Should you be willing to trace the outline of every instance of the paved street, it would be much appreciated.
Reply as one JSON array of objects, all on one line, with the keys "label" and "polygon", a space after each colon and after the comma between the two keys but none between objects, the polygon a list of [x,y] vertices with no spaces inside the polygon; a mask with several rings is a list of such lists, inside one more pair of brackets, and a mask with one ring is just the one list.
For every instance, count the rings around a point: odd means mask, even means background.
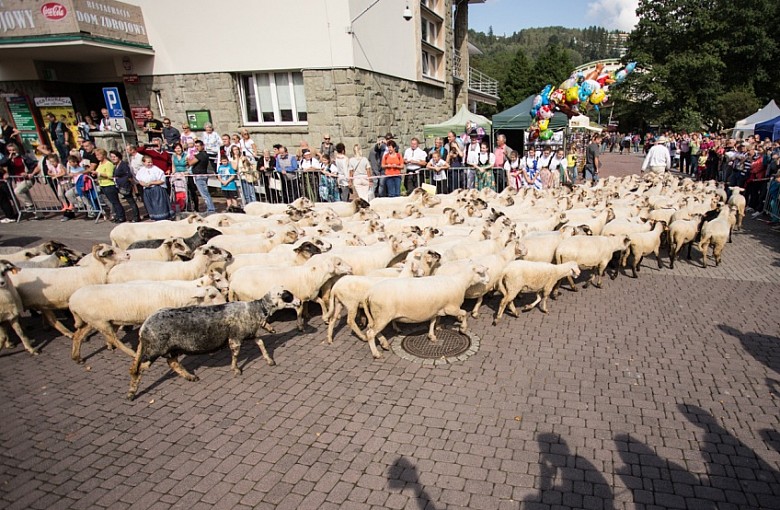
[{"label": "paved street", "polygon": [[[379,509],[652,508],[780,508],[780,291],[780,234],[748,218],[744,228],[725,249],[722,267],[701,268],[697,252],[692,263],[683,259],[673,271],[646,259],[637,280],[623,275],[599,288],[563,292],[546,315],[537,310],[490,324],[499,300],[490,299],[479,318],[468,323],[480,340],[479,351],[463,363],[435,366],[412,363],[388,352],[382,361],[373,361],[367,346],[342,327],[331,345],[323,344],[326,329],[317,314],[303,334],[296,332],[293,313],[276,315],[277,334],[263,337],[278,366],[268,367],[254,344],[246,343],[241,353],[242,377],[231,376],[229,352],[184,358],[183,365],[201,378],[192,383],[172,374],[160,359],[144,374],[136,401],[127,402],[129,357],[109,350],[97,334],[83,346],[84,366],[70,361],[70,342],[28,317],[23,323],[43,352],[34,359],[18,346],[0,353],[0,389],[3,417],[0,433],[0,506],[8,509],[177,508]],[[30,244],[53,237],[82,250],[107,237],[111,224],[52,220],[0,226],[0,244]],[[638,171],[640,157],[607,155],[605,175]],[[136,333],[127,333],[124,340],[134,342]]]}]

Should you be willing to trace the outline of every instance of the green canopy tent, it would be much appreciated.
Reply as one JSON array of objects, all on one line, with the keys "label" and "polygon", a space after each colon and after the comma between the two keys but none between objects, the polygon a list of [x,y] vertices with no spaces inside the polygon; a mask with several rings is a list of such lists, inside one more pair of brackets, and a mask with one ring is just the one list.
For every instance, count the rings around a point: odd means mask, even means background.
[{"label": "green canopy tent", "polygon": [[[504,111],[492,116],[493,131],[520,130],[526,130],[530,127],[532,120],[530,113],[535,95],[531,95],[518,104]],[[557,130],[568,127],[568,119],[566,115],[560,112],[557,112],[550,120],[548,129]]]},{"label": "green canopy tent", "polygon": [[462,105],[460,109],[455,116],[439,124],[423,125],[424,136],[427,141],[436,137],[446,137],[449,131],[452,131],[459,135],[463,132],[467,121],[475,123],[484,130],[488,137],[491,132],[491,121],[485,117],[476,114],[469,111],[465,105]]},{"label": "green canopy tent", "polygon": [[[493,140],[499,134],[503,134],[506,138],[508,144],[523,153],[525,146],[524,132],[530,127],[532,120],[530,113],[535,95],[531,95],[518,104],[497,114],[492,116]],[[548,129],[556,131],[567,128],[569,120],[566,115],[560,112],[556,112],[549,122]]]}]

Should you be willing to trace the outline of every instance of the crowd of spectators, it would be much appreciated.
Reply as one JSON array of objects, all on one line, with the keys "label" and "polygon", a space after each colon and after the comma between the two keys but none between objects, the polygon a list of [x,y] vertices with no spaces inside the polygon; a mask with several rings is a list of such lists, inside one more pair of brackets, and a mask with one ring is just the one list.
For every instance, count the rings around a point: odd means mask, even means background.
[{"label": "crowd of spectators", "polygon": [[728,189],[735,186],[744,189],[748,212],[752,212],[755,218],[765,213],[773,225],[778,225],[780,221],[778,214],[778,191],[780,187],[780,142],[767,139],[763,140],[757,134],[741,140],[713,133],[677,133],[667,132],[656,137],[650,134],[645,136],[645,149],[647,154],[643,170],[653,166],[661,166],[661,161],[668,156],[668,163],[663,163],[667,170],[675,170],[695,180],[714,180],[724,183]]}]

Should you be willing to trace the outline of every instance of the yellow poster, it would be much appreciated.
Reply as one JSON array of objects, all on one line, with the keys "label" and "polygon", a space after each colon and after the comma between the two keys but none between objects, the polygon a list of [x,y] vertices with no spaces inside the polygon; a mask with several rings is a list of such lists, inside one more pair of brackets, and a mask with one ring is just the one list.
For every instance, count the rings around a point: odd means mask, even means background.
[{"label": "yellow poster", "polygon": [[[34,102],[40,113],[45,125],[46,134],[50,137],[48,130],[48,122],[47,115],[50,113],[54,114],[57,120],[63,122],[69,130],[71,134],[70,143],[71,148],[79,148],[76,141],[79,135],[77,126],[78,122],[73,108],[71,99],[68,97],[35,97]],[[53,141],[49,138],[48,142],[53,148]]]}]

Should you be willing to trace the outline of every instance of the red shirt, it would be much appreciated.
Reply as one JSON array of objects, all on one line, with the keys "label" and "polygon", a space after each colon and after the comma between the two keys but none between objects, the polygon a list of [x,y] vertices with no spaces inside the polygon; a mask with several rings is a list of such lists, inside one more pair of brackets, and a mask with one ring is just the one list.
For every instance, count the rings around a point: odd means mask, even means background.
[{"label": "red shirt", "polygon": [[165,151],[160,152],[150,147],[138,147],[137,152],[143,155],[147,155],[151,157],[154,165],[161,169],[165,174],[169,174],[171,169],[171,157],[169,153]]},{"label": "red shirt", "polygon": [[[382,166],[383,168],[388,165],[398,165],[401,167],[405,164],[402,156],[397,153],[392,154],[388,152],[383,156],[382,161]],[[386,176],[391,176],[400,175],[401,171],[400,168],[388,168],[384,171]]]}]

